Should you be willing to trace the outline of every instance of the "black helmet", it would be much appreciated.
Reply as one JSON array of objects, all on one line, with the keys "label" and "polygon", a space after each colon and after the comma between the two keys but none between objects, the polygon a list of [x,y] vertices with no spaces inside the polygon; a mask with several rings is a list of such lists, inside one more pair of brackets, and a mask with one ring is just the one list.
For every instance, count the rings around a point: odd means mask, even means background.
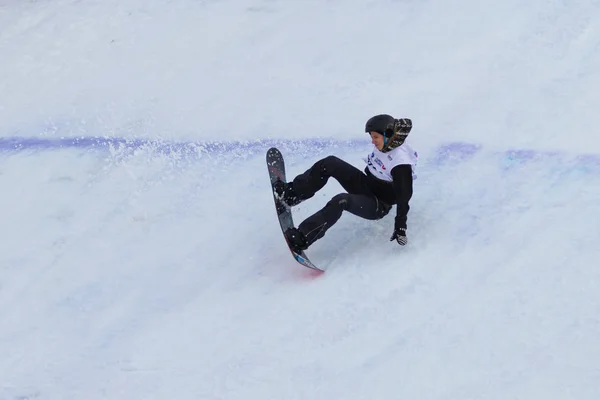
[{"label": "black helmet", "polygon": [[369,133],[373,131],[377,132],[383,135],[388,138],[391,138],[394,134],[395,119],[391,116],[386,114],[382,114],[371,117],[366,123],[365,128],[365,132]]},{"label": "black helmet", "polygon": [[396,119],[389,115],[385,114],[381,114],[372,117],[368,120],[365,126],[365,132],[369,133],[373,131],[382,134],[384,137],[384,146],[381,152],[387,152],[403,144],[412,128],[412,121],[408,118]]}]

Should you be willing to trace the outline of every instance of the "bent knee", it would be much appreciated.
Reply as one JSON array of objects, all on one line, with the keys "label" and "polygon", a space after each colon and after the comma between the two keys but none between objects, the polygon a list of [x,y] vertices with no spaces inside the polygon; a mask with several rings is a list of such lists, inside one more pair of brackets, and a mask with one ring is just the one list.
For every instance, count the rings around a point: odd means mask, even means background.
[{"label": "bent knee", "polygon": [[350,195],[347,193],[340,193],[332,198],[329,202],[335,204],[345,210],[349,208],[348,207],[350,200]]},{"label": "bent knee", "polygon": [[333,155],[329,155],[331,156],[328,156],[323,159],[323,163],[327,165],[336,164],[340,162],[342,160],[337,157]]}]

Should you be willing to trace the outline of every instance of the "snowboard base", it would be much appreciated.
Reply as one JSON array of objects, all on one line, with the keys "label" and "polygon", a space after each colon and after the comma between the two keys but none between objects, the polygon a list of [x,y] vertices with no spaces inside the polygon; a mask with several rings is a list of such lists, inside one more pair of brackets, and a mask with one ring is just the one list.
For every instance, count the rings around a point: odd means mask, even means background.
[{"label": "snowboard base", "polygon": [[[271,189],[282,234],[288,229],[294,227],[293,217],[291,209],[282,202],[278,197],[274,189],[273,184],[278,180],[286,182],[285,162],[282,154],[278,149],[273,147],[268,150],[266,156],[266,161],[271,183]],[[325,271],[314,265],[307,256],[304,251],[298,253],[293,250],[286,239],[286,243],[295,260],[300,264],[308,268],[323,272]]]}]

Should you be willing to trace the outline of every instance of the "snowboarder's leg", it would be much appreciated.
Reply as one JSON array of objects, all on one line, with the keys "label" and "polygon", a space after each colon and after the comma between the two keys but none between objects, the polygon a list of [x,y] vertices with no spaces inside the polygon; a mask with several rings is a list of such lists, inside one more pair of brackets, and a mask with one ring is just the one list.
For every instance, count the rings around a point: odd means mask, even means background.
[{"label": "snowboarder's leg", "polygon": [[366,177],[362,171],[348,163],[334,156],[329,156],[316,162],[313,166],[303,173],[297,176],[288,186],[288,190],[292,191],[298,200],[298,203],[312,197],[318,191],[324,187],[330,177],[335,178],[348,193],[357,194],[372,195],[365,181]]},{"label": "snowboarder's leg", "polygon": [[386,216],[391,207],[380,202],[376,197],[372,196],[343,193],[335,196],[327,203],[325,207],[302,222],[296,230],[291,230],[288,234],[293,239],[302,247],[305,249],[317,240],[323,237],[326,231],[334,225],[339,219],[344,211],[347,211],[362,218],[372,220],[376,220]]}]

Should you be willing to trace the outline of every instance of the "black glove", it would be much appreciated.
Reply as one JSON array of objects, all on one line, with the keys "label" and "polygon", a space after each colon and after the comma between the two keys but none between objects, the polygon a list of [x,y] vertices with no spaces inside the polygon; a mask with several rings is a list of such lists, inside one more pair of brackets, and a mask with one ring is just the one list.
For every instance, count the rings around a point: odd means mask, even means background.
[{"label": "black glove", "polygon": [[394,240],[398,242],[398,244],[403,246],[407,244],[407,242],[406,229],[402,228],[397,228],[399,229],[395,229],[395,230],[390,240],[390,241],[394,241]]}]

